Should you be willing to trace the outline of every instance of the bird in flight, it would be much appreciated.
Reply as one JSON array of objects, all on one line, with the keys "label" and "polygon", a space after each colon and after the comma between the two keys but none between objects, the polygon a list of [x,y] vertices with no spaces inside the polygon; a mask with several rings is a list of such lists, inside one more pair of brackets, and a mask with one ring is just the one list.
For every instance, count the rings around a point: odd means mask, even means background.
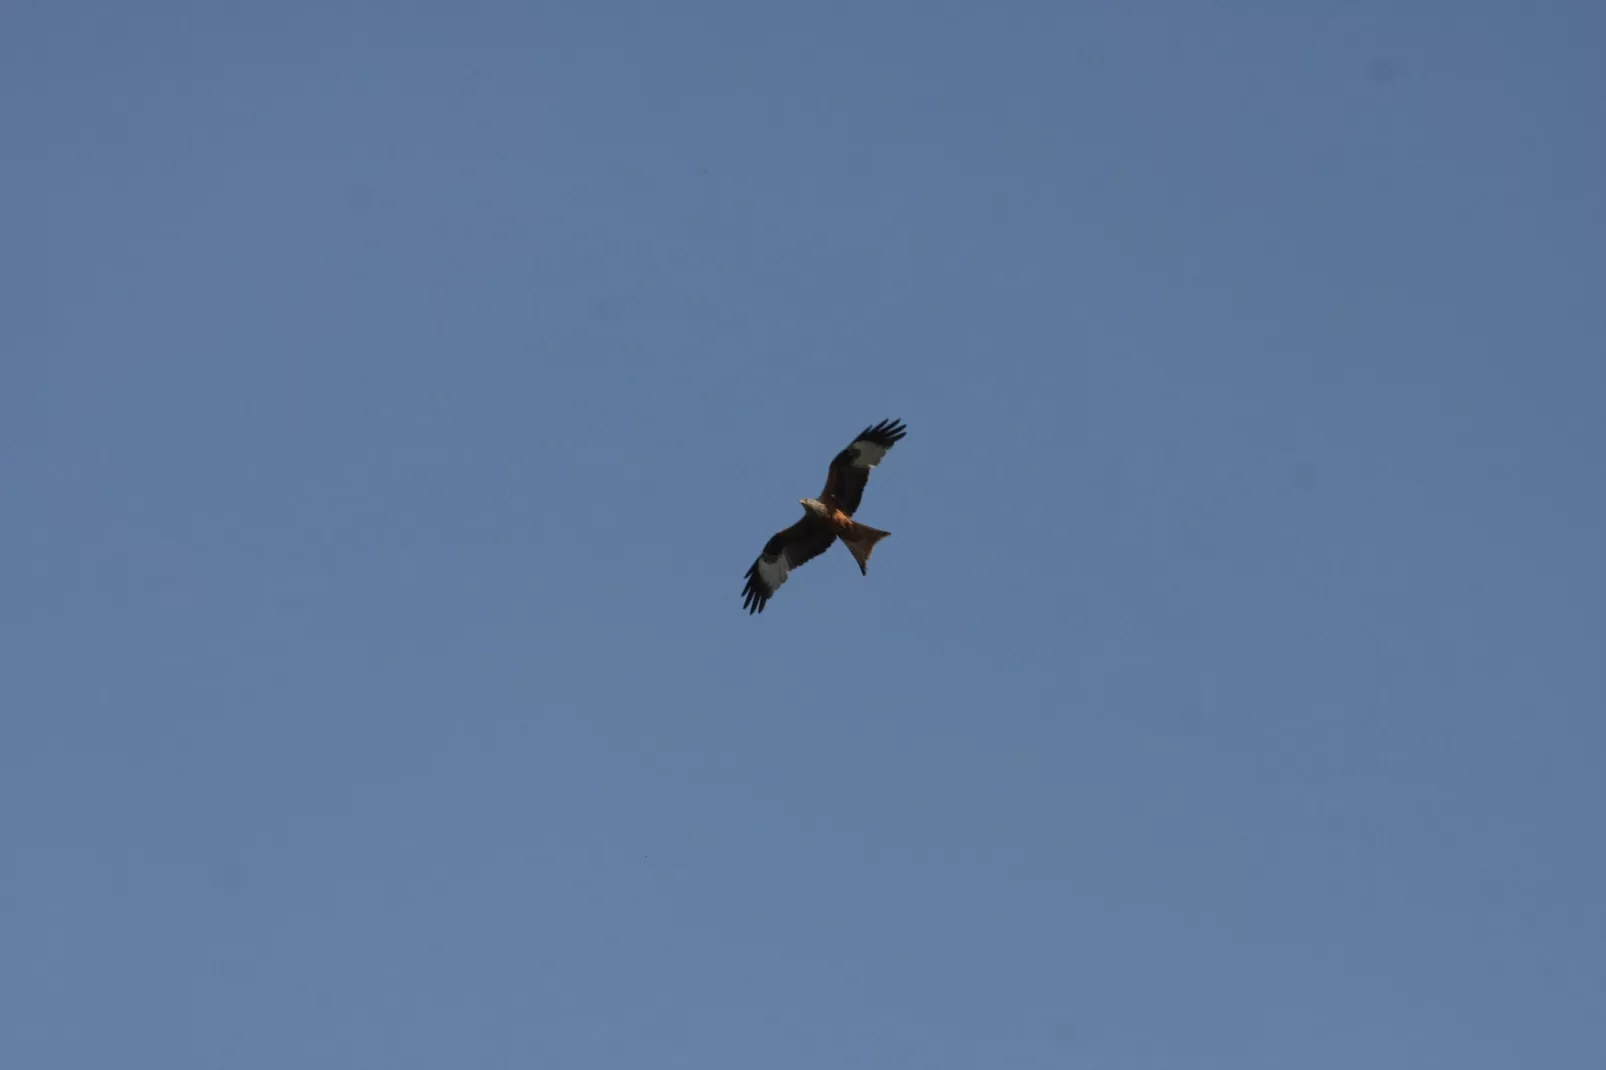
[{"label": "bird in flight", "polygon": [[791,571],[828,550],[837,538],[843,542],[859,565],[862,574],[867,575],[867,563],[877,542],[890,534],[851,519],[860,504],[872,468],[881,462],[888,451],[906,435],[906,428],[900,420],[885,420],[864,430],[832,460],[825,486],[818,499],[800,499],[806,513],[793,525],[773,535],[747,572],[743,593],[744,605],[750,615],[761,611],[787,579]]}]

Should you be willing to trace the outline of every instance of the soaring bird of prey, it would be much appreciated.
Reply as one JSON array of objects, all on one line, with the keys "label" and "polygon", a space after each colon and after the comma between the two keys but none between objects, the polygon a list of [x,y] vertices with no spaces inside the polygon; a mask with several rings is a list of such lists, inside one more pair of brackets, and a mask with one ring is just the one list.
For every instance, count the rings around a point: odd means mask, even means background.
[{"label": "soaring bird of prey", "polygon": [[786,582],[791,571],[828,550],[836,539],[843,541],[866,576],[868,561],[876,543],[890,534],[851,519],[859,506],[872,468],[879,464],[889,450],[907,434],[904,424],[897,420],[885,420],[864,430],[832,460],[825,486],[818,499],[800,499],[805,515],[793,525],[773,535],[747,572],[743,594],[744,606],[750,614],[761,612],[772,596]]}]

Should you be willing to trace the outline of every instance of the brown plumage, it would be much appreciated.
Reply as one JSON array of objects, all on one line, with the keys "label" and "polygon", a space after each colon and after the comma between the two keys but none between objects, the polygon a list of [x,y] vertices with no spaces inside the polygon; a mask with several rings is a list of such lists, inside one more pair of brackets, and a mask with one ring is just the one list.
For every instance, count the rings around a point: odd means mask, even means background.
[{"label": "brown plumage", "polygon": [[793,525],[773,535],[747,572],[743,592],[744,606],[750,614],[760,612],[793,570],[825,552],[839,538],[848,549],[865,575],[874,545],[890,533],[857,522],[852,518],[859,506],[871,471],[907,432],[900,420],[885,420],[864,430],[832,460],[824,490],[818,499],[802,499],[805,515]]}]

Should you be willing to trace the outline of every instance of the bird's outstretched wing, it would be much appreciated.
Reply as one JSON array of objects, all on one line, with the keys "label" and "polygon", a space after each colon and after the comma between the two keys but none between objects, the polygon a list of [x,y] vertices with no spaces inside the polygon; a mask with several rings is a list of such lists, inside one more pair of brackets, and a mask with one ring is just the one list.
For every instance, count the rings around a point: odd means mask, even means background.
[{"label": "bird's outstretched wing", "polygon": [[870,471],[906,433],[905,425],[899,420],[884,420],[862,432],[832,460],[820,501],[851,516],[860,505]]},{"label": "bird's outstretched wing", "polygon": [[835,531],[813,515],[807,515],[794,525],[775,534],[766,544],[762,552],[747,571],[743,592],[744,606],[750,614],[761,612],[769,600],[786,581],[791,571],[828,550],[836,537]]}]

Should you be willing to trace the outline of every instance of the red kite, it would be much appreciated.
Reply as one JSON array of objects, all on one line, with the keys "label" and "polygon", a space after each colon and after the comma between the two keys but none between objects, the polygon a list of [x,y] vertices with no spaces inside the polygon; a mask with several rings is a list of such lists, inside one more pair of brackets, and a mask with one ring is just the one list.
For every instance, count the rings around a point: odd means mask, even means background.
[{"label": "red kite", "polygon": [[825,552],[839,538],[852,554],[864,575],[875,544],[890,533],[853,521],[852,516],[860,504],[871,470],[907,432],[900,420],[885,420],[861,432],[853,442],[832,460],[825,486],[818,499],[800,499],[806,513],[797,523],[773,536],[747,572],[743,594],[745,607],[750,614],[761,612],[794,569]]}]

